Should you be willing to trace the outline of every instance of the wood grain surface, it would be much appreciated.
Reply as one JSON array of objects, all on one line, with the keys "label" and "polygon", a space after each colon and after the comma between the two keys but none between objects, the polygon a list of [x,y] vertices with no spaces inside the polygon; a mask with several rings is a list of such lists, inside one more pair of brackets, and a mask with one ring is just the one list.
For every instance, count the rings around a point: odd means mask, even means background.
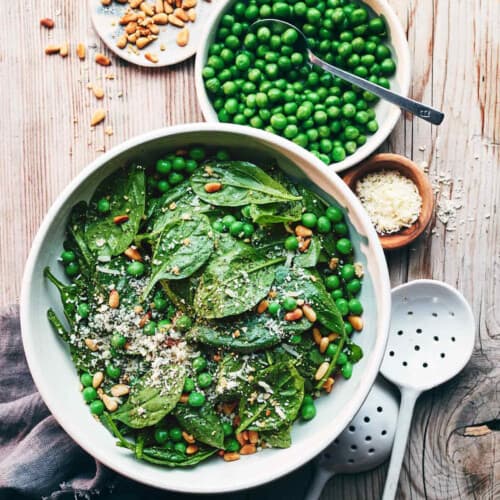
[{"label": "wood grain surface", "polygon": [[[410,248],[388,255],[392,285],[421,277],[441,279],[460,289],[471,303],[477,320],[477,342],[472,360],[462,374],[449,383],[422,396],[418,401],[397,497],[403,499],[500,499],[500,409],[499,382],[500,366],[500,230],[498,225],[500,194],[500,131],[499,0],[389,0],[400,18],[409,38],[413,62],[412,96],[442,109],[447,117],[439,129],[409,116],[402,118],[383,150],[404,154],[425,167],[435,187],[437,215],[426,232]],[[36,2],[4,1],[1,5],[9,27],[0,31],[0,140],[1,276],[0,305],[17,302],[24,263],[34,234],[44,215],[62,188],[87,164],[109,148],[137,134],[163,126],[202,119],[195,97],[192,61],[168,69],[148,70],[122,64],[115,58],[108,69],[93,63],[94,52],[104,50],[94,33],[85,1],[40,0]],[[369,473],[334,478],[325,489],[322,499],[380,499],[386,465]],[[66,41],[71,42],[70,57],[46,56],[43,51],[46,45]],[[100,106],[108,112],[104,125],[92,129],[89,125],[92,112]],[[236,498],[281,498],[282,489],[270,488]],[[81,63],[74,52],[78,41],[87,44],[87,59]],[[46,16],[54,18],[57,27],[50,31],[39,27],[39,19]],[[102,85],[106,94],[102,101],[97,101],[87,84]],[[300,487],[289,492],[286,498],[298,498]],[[473,428],[485,424],[482,435]],[[110,125],[114,135],[103,132]]]}]

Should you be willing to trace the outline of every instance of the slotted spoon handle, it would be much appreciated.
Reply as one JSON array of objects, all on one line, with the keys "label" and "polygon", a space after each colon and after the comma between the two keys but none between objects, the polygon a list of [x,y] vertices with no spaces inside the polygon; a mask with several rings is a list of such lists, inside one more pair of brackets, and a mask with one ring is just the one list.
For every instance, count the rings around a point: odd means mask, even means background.
[{"label": "slotted spoon handle", "polygon": [[324,487],[331,477],[335,476],[335,472],[331,472],[324,469],[317,465],[313,480],[310,485],[306,495],[305,500],[318,500],[320,497]]},{"label": "slotted spoon handle", "polygon": [[401,469],[404,457],[412,419],[415,403],[421,393],[412,389],[401,388],[401,402],[397,427],[395,435],[391,458],[382,499],[383,500],[394,500],[397,489]]}]

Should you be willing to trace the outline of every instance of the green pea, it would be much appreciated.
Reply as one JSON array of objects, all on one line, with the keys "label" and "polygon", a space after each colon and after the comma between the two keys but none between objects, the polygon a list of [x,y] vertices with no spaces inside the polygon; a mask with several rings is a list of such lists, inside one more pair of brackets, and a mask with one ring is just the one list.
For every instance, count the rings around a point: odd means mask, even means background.
[{"label": "green pea", "polygon": [[168,304],[167,300],[163,297],[160,295],[156,295],[153,302],[154,302],[155,309],[160,312],[165,310],[167,308]]},{"label": "green pea", "polygon": [[314,400],[312,396],[308,394],[304,395],[304,396],[302,404],[304,405],[309,404],[314,404]]},{"label": "green pea", "polygon": [[331,223],[328,217],[324,216],[320,216],[317,221],[317,228],[318,232],[323,233],[327,233],[331,231]]},{"label": "green pea", "polygon": [[328,207],[325,214],[328,219],[332,222],[337,223],[335,222],[340,222],[343,218],[343,216],[342,211],[338,208],[333,206],[329,206],[331,207]]},{"label": "green pea", "polygon": [[205,396],[204,394],[199,392],[194,391],[189,394],[188,400],[188,404],[192,407],[201,407],[205,402]]},{"label": "green pea", "polygon": [[114,333],[111,339],[111,344],[115,349],[119,349],[124,347],[126,343],[127,342],[126,337],[121,334],[117,333]]},{"label": "green pea", "polygon": [[361,315],[363,312],[363,307],[361,303],[358,299],[354,298],[349,301],[349,302],[348,306],[351,313],[355,315]]},{"label": "green pea", "polygon": [[341,365],[341,366],[345,365],[348,360],[347,355],[343,352],[341,352],[338,357],[337,360],[337,364]]},{"label": "green pea", "polygon": [[96,389],[91,386],[87,387],[85,387],[82,392],[83,397],[85,401],[85,402],[89,403],[93,401],[97,398],[97,394]]},{"label": "green pea", "polygon": [[325,286],[330,290],[334,290],[340,287],[340,280],[338,276],[336,275],[329,275],[325,280]]},{"label": "green pea", "polygon": [[180,183],[184,180],[184,176],[181,173],[177,172],[171,172],[168,177],[168,182],[172,185],[176,185]]},{"label": "green pea", "polygon": [[335,301],[338,309],[342,316],[346,316],[349,312],[349,307],[348,302],[345,298],[340,298]]},{"label": "green pea", "polygon": [[192,325],[192,320],[186,315],[182,315],[177,319],[175,323],[175,327],[180,331],[182,332],[186,331],[190,329]]},{"label": "green pea", "polygon": [[353,363],[355,363],[359,361],[363,356],[363,351],[361,347],[358,345],[353,343],[349,345],[349,347],[351,352],[349,356],[349,360]]},{"label": "green pea", "polygon": [[331,296],[333,300],[336,300],[343,297],[343,293],[342,289],[338,288],[339,289],[336,289],[331,292]]},{"label": "green pea", "polygon": [[163,193],[167,192],[170,188],[170,185],[167,180],[162,179],[158,181],[157,186],[158,190]]},{"label": "green pea", "polygon": [[138,261],[132,261],[127,267],[127,273],[132,276],[138,277],[143,275],[145,271],[145,267],[143,263]]},{"label": "green pea", "polygon": [[347,289],[350,293],[355,294],[359,292],[361,288],[361,282],[360,280],[355,278],[356,279],[352,279],[346,286]]},{"label": "green pea", "polygon": [[340,222],[335,224],[334,225],[334,231],[340,235],[347,235],[348,233],[348,228],[346,224],[342,222]]},{"label": "green pea", "polygon": [[179,442],[182,441],[182,430],[178,427],[172,427],[168,432],[170,439],[175,442]]},{"label": "green pea", "polygon": [[314,213],[308,212],[307,212],[302,215],[301,220],[302,224],[306,227],[310,228],[314,228],[316,226],[317,222],[317,217]]},{"label": "green pea", "polygon": [[[156,325],[159,333],[166,333],[172,326],[171,321],[167,319],[164,319],[159,321]],[[171,314],[169,309],[168,316],[170,317],[174,315],[174,311]],[[152,322],[150,320],[150,322],[148,324]]]},{"label": "green pea", "polygon": [[155,441],[159,444],[164,444],[167,442],[169,438],[169,434],[167,429],[159,428],[155,430],[154,437]]},{"label": "green pea", "polygon": [[240,450],[240,445],[238,441],[234,438],[230,438],[225,441],[225,445],[224,447],[226,451],[231,452],[236,452]]},{"label": "green pea", "polygon": [[390,58],[391,54],[390,50],[387,46],[383,45],[377,45],[375,52],[375,56],[377,60],[381,62],[382,61],[388,58]]},{"label": "green pea", "polygon": [[279,303],[275,302],[270,302],[272,303],[269,303],[267,311],[272,315],[276,315],[279,311],[280,310],[280,306]]},{"label": "green pea", "polygon": [[229,230],[230,227],[232,223],[233,223],[237,220],[236,219],[233,215],[227,214],[229,215],[224,216],[222,220],[222,222],[225,228]]},{"label": "green pea", "polygon": [[244,223],[240,221],[235,221],[233,222],[232,222],[229,228],[229,231],[231,235],[235,236],[239,236],[243,231],[243,225]]},{"label": "green pea", "polygon": [[376,17],[371,19],[370,19],[368,23],[368,31],[373,34],[379,34],[384,33],[386,29],[385,24],[385,23],[382,17]]},{"label": "green pea", "polygon": [[286,18],[290,16],[291,14],[291,9],[289,5],[287,3],[283,2],[277,2],[273,4],[272,8],[272,12],[273,16],[275,16],[279,18]]},{"label": "green pea", "polygon": [[339,162],[344,160],[346,156],[346,152],[344,148],[340,146],[337,146],[333,148],[332,153],[332,158],[334,162]]},{"label": "green pea", "polygon": [[338,240],[336,244],[336,248],[341,254],[346,255],[352,252],[352,245],[349,239],[345,238],[342,238]]},{"label": "green pea", "polygon": [[307,404],[302,406],[301,411],[301,416],[303,420],[308,421],[313,419],[316,415],[316,408],[314,404]]},{"label": "green pea", "polygon": [[288,237],[285,241],[285,248],[292,251],[297,250],[298,247],[299,249],[299,241],[298,241],[296,236],[288,236]]},{"label": "green pea", "polygon": [[284,31],[281,36],[281,40],[285,45],[289,45],[291,46],[295,44],[298,38],[298,34],[296,30],[291,28],[289,28]]},{"label": "green pea", "polygon": [[86,387],[92,386],[93,378],[91,374],[89,373],[82,373],[80,377],[80,380],[83,386]]},{"label": "green pea", "polygon": [[225,437],[229,437],[233,435],[234,433],[233,427],[229,423],[225,422],[221,424],[223,425],[222,426],[223,432]]},{"label": "green pea", "polygon": [[329,359],[333,358],[338,350],[338,346],[336,344],[332,343],[330,343],[327,348],[325,352],[326,357],[331,358]]},{"label": "green pea", "polygon": [[205,358],[200,356],[193,360],[192,365],[193,368],[196,373],[199,373],[205,370],[207,366],[207,362]]},{"label": "green pea", "polygon": [[300,334],[296,334],[289,338],[289,343],[293,344],[297,344],[301,343],[302,339],[301,335]]},{"label": "green pea", "polygon": [[67,251],[63,251],[61,255],[61,259],[64,264],[68,264],[76,260],[76,256],[74,252],[70,250],[65,250]]},{"label": "green pea", "polygon": [[117,379],[120,377],[121,373],[121,369],[118,367],[114,365],[108,364],[106,367],[106,373],[109,377],[113,379]]},{"label": "green pea", "polygon": [[346,363],[342,366],[341,371],[342,375],[347,379],[351,378],[353,369],[353,366],[351,362],[350,361],[346,361]]},{"label": "green pea", "polygon": [[171,170],[172,169],[172,165],[170,161],[162,159],[161,159],[157,161],[156,166],[156,170],[159,174],[164,175],[168,174]]},{"label": "green pea", "polygon": [[244,236],[248,238],[248,237],[252,236],[255,230],[254,226],[250,223],[244,223],[243,226],[243,232]]},{"label": "green pea", "polygon": [[274,129],[279,130],[284,130],[287,125],[287,120],[285,116],[280,113],[275,115],[271,116],[271,124]]},{"label": "green pea", "polygon": [[283,301],[283,306],[285,310],[290,311],[295,310],[297,307],[297,301],[295,298],[291,297],[285,297],[285,299]]},{"label": "green pea", "polygon": [[396,65],[393,59],[389,58],[388,58],[381,61],[380,66],[381,72],[385,75],[389,75],[389,76],[394,74],[396,70]]},{"label": "green pea", "polygon": [[212,228],[216,231],[220,233],[221,233],[224,231],[225,227],[222,221],[218,220],[212,223]]},{"label": "green pea", "polygon": [[97,204],[97,208],[100,213],[108,213],[110,210],[110,202],[105,198],[103,198],[99,200]]},{"label": "green pea", "polygon": [[212,383],[213,380],[211,375],[206,372],[204,372],[199,374],[197,378],[198,384],[200,388],[205,388],[209,387]]},{"label": "green pea", "polygon": [[189,377],[187,377],[184,382],[184,387],[183,391],[188,393],[193,391],[195,387],[195,383],[193,379]]},{"label": "green pea", "polygon": [[355,275],[355,270],[353,265],[351,264],[344,264],[340,270],[340,273],[342,277],[345,281],[349,281],[353,279]]},{"label": "green pea", "polygon": [[185,454],[187,446],[184,442],[176,442],[174,446],[174,450],[182,454]]},{"label": "green pea", "polygon": [[88,304],[86,303],[82,303],[78,305],[77,310],[78,315],[82,318],[87,318],[89,315],[90,309]]},{"label": "green pea", "polygon": [[104,403],[100,400],[95,400],[90,403],[89,408],[91,413],[98,416],[103,414],[105,407],[104,408]]},{"label": "green pea", "polygon": [[349,19],[352,25],[359,25],[367,21],[368,19],[368,13],[366,9],[361,7],[362,8],[357,8],[353,10],[350,14]]}]

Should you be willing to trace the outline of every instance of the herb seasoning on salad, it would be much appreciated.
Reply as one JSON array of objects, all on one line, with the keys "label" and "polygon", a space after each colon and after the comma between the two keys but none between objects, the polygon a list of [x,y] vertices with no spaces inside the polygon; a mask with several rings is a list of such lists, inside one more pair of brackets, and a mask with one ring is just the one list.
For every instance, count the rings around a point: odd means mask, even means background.
[{"label": "herb seasoning on salad", "polygon": [[59,290],[67,325],[50,309],[47,316],[59,335],[67,342],[81,381],[83,397],[91,412],[118,440],[117,444],[130,450],[138,459],[169,467],[192,466],[217,453],[229,462],[267,447],[290,447],[291,428],[296,419],[311,420],[316,414],[314,399],[331,391],[336,377],[351,378],[353,366],[362,356],[362,349],[351,340],[352,332],[362,330],[362,305],[356,297],[361,288],[362,266],[353,260],[353,249],[341,209],[326,205],[314,192],[293,183],[276,167],[263,168],[247,162],[232,160],[224,149],[210,153],[201,147],[193,147],[167,155],[146,168],[136,165],[116,171],[100,184],[89,203],[78,203],[71,212],[61,262],[71,283],[60,282],[47,267],[44,274]]}]

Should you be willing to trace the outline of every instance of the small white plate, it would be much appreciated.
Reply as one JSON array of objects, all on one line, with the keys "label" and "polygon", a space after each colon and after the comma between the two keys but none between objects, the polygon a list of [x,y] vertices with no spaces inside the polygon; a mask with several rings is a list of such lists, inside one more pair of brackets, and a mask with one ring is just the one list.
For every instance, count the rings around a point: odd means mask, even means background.
[{"label": "small white plate", "polygon": [[[211,1],[199,0],[196,9],[196,21],[185,23],[189,31],[189,43],[184,47],[177,46],[176,38],[180,28],[170,25],[159,26],[160,32],[157,39],[136,54],[128,47],[121,49],[116,46],[117,39],[124,33],[124,26],[119,25],[119,20],[129,7],[128,3],[123,4],[113,1],[110,6],[103,6],[100,0],[89,0],[91,15],[94,27],[102,40],[116,55],[129,62],[143,67],[161,67],[176,64],[185,60],[194,55],[197,49],[202,31],[208,19],[215,10],[216,0]],[[158,57],[158,63],[149,62],[144,56],[148,52]],[[161,43],[165,46],[165,50],[160,50]]]}]

